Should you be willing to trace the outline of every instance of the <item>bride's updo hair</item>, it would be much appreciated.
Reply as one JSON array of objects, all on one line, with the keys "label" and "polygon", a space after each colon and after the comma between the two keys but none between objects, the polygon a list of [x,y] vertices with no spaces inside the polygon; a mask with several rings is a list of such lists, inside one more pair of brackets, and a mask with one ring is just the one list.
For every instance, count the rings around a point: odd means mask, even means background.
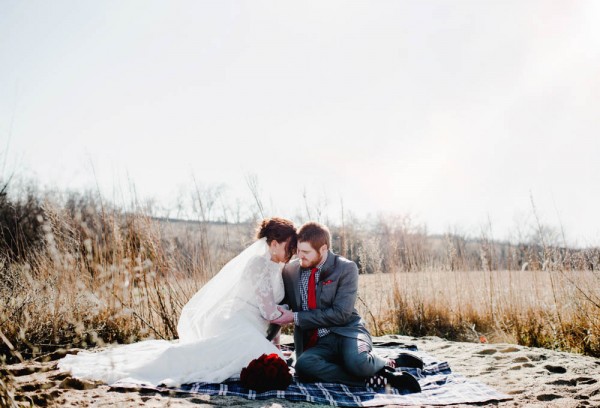
[{"label": "bride's updo hair", "polygon": [[271,218],[267,218],[261,221],[257,229],[256,238],[259,239],[266,237],[267,243],[269,244],[274,240],[280,243],[287,241],[286,252],[289,259],[296,253],[297,245],[297,240],[296,229],[292,221],[278,217],[273,217]]}]

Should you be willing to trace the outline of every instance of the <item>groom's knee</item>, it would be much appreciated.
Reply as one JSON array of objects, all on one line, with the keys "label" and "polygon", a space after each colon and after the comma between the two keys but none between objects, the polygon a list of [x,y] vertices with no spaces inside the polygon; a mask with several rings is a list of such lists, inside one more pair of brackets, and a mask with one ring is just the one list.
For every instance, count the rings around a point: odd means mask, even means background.
[{"label": "groom's knee", "polygon": [[345,356],[344,363],[346,370],[351,374],[358,377],[369,377],[375,375],[376,372],[380,370],[378,366],[377,362],[372,354],[368,352],[362,352],[364,353],[359,353],[349,356]]}]

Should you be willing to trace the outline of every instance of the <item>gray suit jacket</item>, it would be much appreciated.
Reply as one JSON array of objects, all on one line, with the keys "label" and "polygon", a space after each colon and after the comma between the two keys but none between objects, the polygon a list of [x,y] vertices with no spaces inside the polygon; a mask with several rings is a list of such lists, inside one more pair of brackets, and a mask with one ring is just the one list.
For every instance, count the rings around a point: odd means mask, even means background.
[{"label": "gray suit jacket", "polygon": [[326,328],[332,332],[342,336],[360,339],[368,342],[372,345],[370,335],[355,307],[358,287],[358,269],[355,263],[329,251],[327,259],[321,270],[316,293],[317,309],[306,311],[301,311],[300,277],[301,271],[298,259],[285,266],[282,273],[285,290],[285,297],[283,303],[287,303],[293,312],[298,312],[298,324],[294,328],[294,341],[297,358],[303,353],[307,334],[313,329]]}]

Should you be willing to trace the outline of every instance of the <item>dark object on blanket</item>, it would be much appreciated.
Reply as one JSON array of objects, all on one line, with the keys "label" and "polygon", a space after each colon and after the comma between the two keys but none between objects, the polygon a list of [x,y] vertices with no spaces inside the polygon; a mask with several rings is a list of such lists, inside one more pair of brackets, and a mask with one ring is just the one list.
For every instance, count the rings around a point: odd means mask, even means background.
[{"label": "dark object on blanket", "polygon": [[420,358],[411,354],[405,353],[401,353],[394,359],[395,367],[402,367],[423,369],[424,365],[423,360]]},{"label": "dark object on blanket", "polygon": [[418,349],[416,345],[402,342],[402,341],[393,340],[385,341],[373,339],[373,344],[375,347],[386,348],[400,348],[409,350],[413,351],[417,351]]},{"label": "dark object on blanket", "polygon": [[266,336],[267,340],[271,341],[279,334],[281,327],[280,325],[275,325],[277,324],[270,323],[267,329]]},{"label": "dark object on blanket", "polygon": [[286,362],[280,358],[277,354],[273,353],[268,355],[264,354],[258,358],[251,361],[241,372],[240,378],[242,386],[259,392],[263,392],[271,390],[286,390],[292,381],[292,376]]},{"label": "dark object on blanket", "polygon": [[400,372],[394,370],[393,368],[386,366],[383,370],[382,375],[386,378],[389,385],[401,391],[408,391],[408,393],[421,393],[421,388],[416,378],[409,373],[404,371]]}]

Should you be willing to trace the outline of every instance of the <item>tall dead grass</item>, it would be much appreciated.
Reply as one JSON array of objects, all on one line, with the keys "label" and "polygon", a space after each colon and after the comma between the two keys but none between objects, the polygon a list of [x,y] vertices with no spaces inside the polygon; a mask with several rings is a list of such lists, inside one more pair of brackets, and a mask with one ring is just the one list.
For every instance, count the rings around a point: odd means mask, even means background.
[{"label": "tall dead grass", "polygon": [[361,276],[360,301],[359,306],[375,334],[398,333],[417,336],[434,335],[456,340],[517,343],[523,345],[571,351],[600,357],[600,251],[596,248],[576,250],[550,243],[554,238],[538,223],[533,225],[529,242],[514,244],[496,242],[485,233],[475,239],[449,234],[443,237],[429,237],[405,219],[382,219],[362,231],[353,231],[342,240],[358,247],[359,261],[362,269],[374,273]]},{"label": "tall dead grass", "polygon": [[[113,342],[126,343],[145,338],[175,338],[177,321],[182,305],[227,261],[242,250],[252,238],[253,223],[211,222],[202,191],[196,192],[198,222],[180,222],[155,219],[140,209],[128,212],[114,208],[93,194],[71,194],[65,198],[30,196],[28,203],[1,196],[0,209],[10,221],[4,224],[0,254],[0,352],[3,362],[30,358],[62,348],[84,347]],[[471,240],[457,234],[433,237],[407,217],[385,217],[369,223],[347,218],[340,229],[333,225],[334,250],[357,262],[362,272],[359,306],[375,334],[396,333],[415,335],[435,335],[462,340],[506,341],[600,355],[599,282],[600,253],[595,249],[575,251],[539,240],[517,244],[499,243],[486,236]]]},{"label": "tall dead grass", "polygon": [[576,352],[596,356],[600,356],[600,316],[597,305],[588,301],[578,288],[588,288],[596,292],[585,295],[599,297],[598,275],[591,271],[571,271],[563,273],[556,271],[422,271],[369,275],[362,275],[360,281],[360,298],[365,300],[358,305],[374,333],[380,334],[393,332],[416,336],[433,335],[455,340],[485,342],[504,342]]}]

